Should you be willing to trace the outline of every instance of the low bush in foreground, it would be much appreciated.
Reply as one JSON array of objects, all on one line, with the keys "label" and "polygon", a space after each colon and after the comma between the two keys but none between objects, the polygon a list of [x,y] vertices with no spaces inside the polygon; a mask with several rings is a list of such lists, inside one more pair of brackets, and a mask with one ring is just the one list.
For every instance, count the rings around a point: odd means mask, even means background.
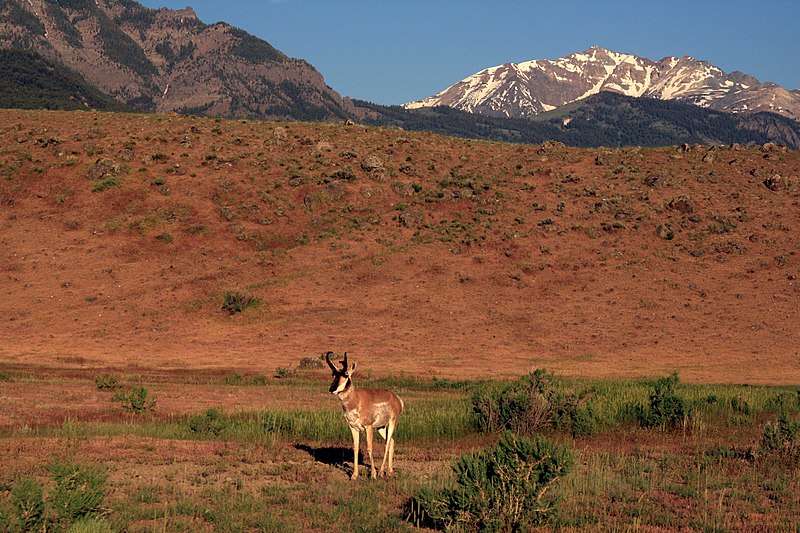
[{"label": "low bush in foreground", "polygon": [[792,419],[787,412],[783,411],[779,415],[778,419],[776,423],[767,423],[764,429],[760,447],[761,454],[766,457],[773,457],[777,458],[784,464],[789,467],[796,467],[800,466],[800,421]]},{"label": "low bush in foreground", "polygon": [[[25,476],[16,480],[11,490],[11,497],[13,505],[13,514],[1,530],[6,531],[58,531],[62,530],[99,531],[111,530],[101,518],[104,511],[102,506],[107,494],[107,475],[101,467],[93,465],[67,460],[51,462],[49,469],[54,485],[45,500],[43,484],[33,478]],[[90,530],[83,527],[92,525]]]},{"label": "low bush in foreground", "polygon": [[548,492],[552,485],[568,474],[573,464],[572,453],[565,447],[539,435],[532,439],[506,431],[495,447],[475,454],[464,455],[451,466],[457,480],[455,487],[438,490],[423,489],[412,499],[409,519],[418,525],[425,525],[449,531],[523,531],[531,526],[543,523],[555,509],[556,501]]}]

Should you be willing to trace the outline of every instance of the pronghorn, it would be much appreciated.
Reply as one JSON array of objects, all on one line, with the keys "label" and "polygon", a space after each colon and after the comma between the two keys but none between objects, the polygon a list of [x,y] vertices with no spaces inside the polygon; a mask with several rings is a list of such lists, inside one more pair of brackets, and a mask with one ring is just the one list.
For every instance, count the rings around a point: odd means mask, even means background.
[{"label": "pronghorn", "polygon": [[373,457],[373,428],[378,428],[378,432],[385,439],[384,454],[378,475],[383,476],[388,456],[388,467],[386,471],[390,476],[393,472],[394,433],[398,418],[403,409],[403,401],[396,395],[388,390],[369,388],[356,389],[352,379],[357,363],[353,361],[349,365],[345,351],[341,370],[337,368],[331,360],[333,353],[329,351],[324,356],[334,376],[329,392],[337,395],[342,404],[344,415],[352,433],[354,455],[352,479],[356,479],[359,473],[358,462],[360,431],[365,431],[372,478],[377,478]]}]

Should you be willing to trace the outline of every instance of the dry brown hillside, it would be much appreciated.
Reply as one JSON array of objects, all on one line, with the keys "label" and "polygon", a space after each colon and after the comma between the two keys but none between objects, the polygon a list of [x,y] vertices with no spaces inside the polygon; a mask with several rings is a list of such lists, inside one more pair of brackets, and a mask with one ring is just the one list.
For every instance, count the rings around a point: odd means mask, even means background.
[{"label": "dry brown hillside", "polygon": [[[447,378],[516,375],[537,367],[578,376],[656,376],[678,370],[685,381],[769,383],[800,383],[800,237],[800,154],[770,146],[753,148],[571,149],[559,145],[527,146],[471,141],[390,129],[343,125],[212,120],[195,117],[0,110],[0,368],[145,372],[199,370],[271,373],[328,350],[347,351],[374,375],[401,373]],[[227,291],[238,291],[258,299],[261,304],[232,315],[221,309]]]}]

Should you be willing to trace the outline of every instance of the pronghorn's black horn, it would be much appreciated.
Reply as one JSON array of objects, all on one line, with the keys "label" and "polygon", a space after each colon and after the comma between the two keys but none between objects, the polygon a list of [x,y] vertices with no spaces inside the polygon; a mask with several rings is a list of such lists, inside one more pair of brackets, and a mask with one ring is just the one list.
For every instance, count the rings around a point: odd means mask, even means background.
[{"label": "pronghorn's black horn", "polygon": [[331,360],[331,356],[334,355],[332,351],[328,351],[325,355],[325,358],[328,365],[333,372],[338,372],[338,370]]},{"label": "pronghorn's black horn", "polygon": [[343,369],[346,372],[348,368],[347,353],[348,352],[344,352]]}]

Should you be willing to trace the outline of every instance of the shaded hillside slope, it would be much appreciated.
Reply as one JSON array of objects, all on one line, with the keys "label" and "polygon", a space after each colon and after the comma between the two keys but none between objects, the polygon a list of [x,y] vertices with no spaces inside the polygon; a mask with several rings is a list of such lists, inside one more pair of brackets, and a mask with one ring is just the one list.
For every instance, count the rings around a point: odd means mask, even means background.
[{"label": "shaded hillside slope", "polygon": [[[4,368],[75,367],[145,372],[154,369],[232,369],[269,372],[331,349],[368,361],[373,371],[453,377],[520,374],[538,366],[568,375],[653,376],[679,369],[684,380],[800,383],[798,258],[799,154],[771,147],[743,149],[571,149],[555,144],[525,146],[474,141],[364,126],[227,121],[190,117],[0,110],[0,275],[1,357]],[[230,290],[257,298],[261,303],[231,316],[221,308]]]},{"label": "shaded hillside slope", "polygon": [[687,103],[630,97],[610,92],[603,92],[529,119],[494,117],[470,113],[447,107],[407,109],[397,106],[382,106],[360,101],[355,102],[364,115],[364,121],[374,125],[392,125],[415,131],[427,131],[464,137],[510,142],[539,144],[548,140],[555,140],[575,147],[624,146],[664,146],[688,143],[733,144],[777,142],[796,149],[800,147],[800,123],[773,113],[735,114],[701,108]]},{"label": "shaded hillside slope", "polygon": [[134,0],[7,0],[0,3],[0,47],[35,52],[78,73],[99,90],[126,105],[142,111],[176,111],[213,116],[313,120],[336,119],[347,116],[342,98],[324,82],[323,76],[304,60],[291,58],[264,41],[225,23],[207,24],[198,19],[192,8],[177,10],[146,8]]},{"label": "shaded hillside slope", "polygon": [[93,109],[111,111],[126,111],[128,108],[90,85],[78,74],[67,69],[61,65],[50,62],[37,54],[18,50],[0,50],[0,108],[77,110],[86,109]]}]

